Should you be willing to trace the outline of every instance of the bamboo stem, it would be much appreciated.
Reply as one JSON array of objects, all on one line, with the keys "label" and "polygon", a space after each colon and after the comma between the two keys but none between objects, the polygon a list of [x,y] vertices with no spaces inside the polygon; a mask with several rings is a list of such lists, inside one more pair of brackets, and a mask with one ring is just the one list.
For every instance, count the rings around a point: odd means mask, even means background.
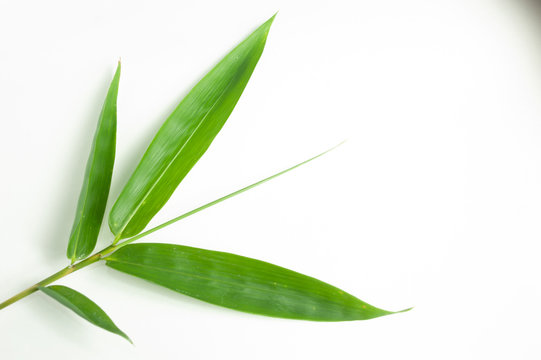
[{"label": "bamboo stem", "polygon": [[46,286],[55,281],[71,273],[79,270],[104,258],[120,248],[129,244],[176,222],[238,195],[288,172],[309,162],[327,153],[342,144],[343,142],[326,151],[307,160],[282,171],[245,187],[206,204],[168,221],[124,241],[119,243],[120,236],[115,237],[112,244],[89,257],[65,268],[37,283],[8,299],[0,304],[0,310],[37,291],[39,287]]},{"label": "bamboo stem", "polygon": [[0,310],[12,304],[37,291],[39,287],[46,286],[57,280],[62,278],[69,274],[79,270],[98,261],[102,259],[103,256],[109,254],[110,252],[115,250],[113,246],[109,246],[89,257],[73,265],[68,266],[64,268],[52,275],[40,281],[3,302],[0,305]]}]

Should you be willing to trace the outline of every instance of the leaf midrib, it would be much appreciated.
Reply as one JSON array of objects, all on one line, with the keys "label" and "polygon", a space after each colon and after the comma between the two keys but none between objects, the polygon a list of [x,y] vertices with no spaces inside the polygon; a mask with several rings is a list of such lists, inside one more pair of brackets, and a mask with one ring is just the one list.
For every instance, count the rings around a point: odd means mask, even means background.
[{"label": "leaf midrib", "polygon": [[215,101],[211,107],[207,112],[202,118],[199,123],[172,159],[161,173],[157,179],[152,185],[139,202],[135,209],[131,211],[125,224],[122,228],[118,233],[117,237],[120,237],[124,231],[126,229],[137,212],[141,207],[157,185],[161,180],[165,174],[176,160],[193,137],[199,129],[206,119],[222,98],[227,92],[231,86],[232,82],[230,82]]},{"label": "leaf midrib", "polygon": [[84,218],[90,185],[90,180],[94,171],[95,167],[96,151],[96,147],[102,135],[101,128],[103,120],[103,116],[105,112],[103,108],[100,120],[98,125],[96,137],[93,141],[91,149],[91,164],[88,176],[85,182],[86,187],[84,195],[84,199],[82,209],[78,223],[77,227],[77,231],[75,237],[75,241],[73,251],[71,255],[71,260],[73,261],[77,259],[77,251],[79,243],[81,230],[82,226],[80,225],[84,222]]},{"label": "leaf midrib", "polygon": [[[238,286],[238,283],[231,282],[204,276],[200,275],[191,274],[186,272],[175,270],[166,269],[150,265],[135,263],[127,261],[120,261],[116,259],[105,259],[109,262],[114,262],[124,264],[131,265],[143,268],[153,269],[154,270],[172,273],[187,276],[193,277],[205,280],[209,280],[214,281],[225,284]],[[270,293],[279,293],[279,291],[251,286],[247,285],[242,287],[246,288]],[[299,298],[303,298],[303,296],[290,291],[292,289],[287,289],[291,295]]]},{"label": "leaf midrib", "polygon": [[[68,307],[66,304],[62,304],[65,306],[72,309],[73,310],[80,316],[84,318],[84,319],[97,326],[99,326],[93,319],[89,318],[81,308],[62,293],[53,289],[41,288],[42,292],[45,289],[55,293],[55,295],[62,299],[67,303],[70,305]],[[46,294],[48,295],[54,298],[51,294]]]}]

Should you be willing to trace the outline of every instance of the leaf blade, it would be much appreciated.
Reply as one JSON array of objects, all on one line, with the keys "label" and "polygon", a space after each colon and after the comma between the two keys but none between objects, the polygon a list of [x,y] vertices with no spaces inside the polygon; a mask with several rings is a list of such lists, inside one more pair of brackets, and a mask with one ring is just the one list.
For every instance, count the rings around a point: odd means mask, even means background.
[{"label": "leaf blade", "polygon": [[275,16],[273,16],[250,35],[221,60],[188,94],[163,124],[148,148],[136,169],[121,192],[109,215],[109,226],[117,241],[138,234],[167,201],[183,179],[208,148],[225,123],[240,97],[263,51],[269,29]]},{"label": "leaf blade", "polygon": [[125,273],[147,280],[175,291],[213,304],[245,312],[274,317],[319,321],[337,321],[364,320],[394,313],[372,306],[333,286],[308,276],[265,262],[228,253],[199,249],[180,245],[140,243],[125,246],[107,257],[105,262],[108,266]]},{"label": "leaf blade", "polygon": [[189,211],[141,233],[126,241],[126,243],[131,243],[154,232],[164,228],[197,213],[220,203],[243,193],[272,180],[312,161],[328,153],[344,143],[343,141],[337,145],[321,153],[274,174],[249,185],[242,188],[205,204]]},{"label": "leaf blade", "polygon": [[105,312],[96,304],[86,296],[68,287],[60,285],[53,285],[46,287],[40,287],[39,289],[44,293],[51,297],[74,312],[78,315],[94,325],[124,338],[133,344],[131,340],[124,332],[119,329]]},{"label": "leaf blade", "polygon": [[117,112],[116,106],[121,66],[119,62],[101,111],[86,168],[82,187],[77,205],[76,214],[72,228],[66,254],[72,263],[91,254],[96,244],[103,219],[111,182],[115,155]]}]

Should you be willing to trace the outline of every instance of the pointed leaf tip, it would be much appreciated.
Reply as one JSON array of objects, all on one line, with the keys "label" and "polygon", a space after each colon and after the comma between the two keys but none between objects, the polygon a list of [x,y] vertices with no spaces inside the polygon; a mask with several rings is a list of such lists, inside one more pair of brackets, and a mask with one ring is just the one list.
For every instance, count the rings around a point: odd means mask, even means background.
[{"label": "pointed leaf tip", "polygon": [[273,317],[318,321],[340,321],[365,320],[392,314],[394,313],[377,308],[333,286],[311,277],[262,261],[228,253],[201,249],[171,244],[141,243],[124,246],[106,258],[106,264],[115,269],[160,285],[180,293],[220,306],[246,312]]},{"label": "pointed leaf tip", "polygon": [[268,19],[264,24],[266,24],[270,27],[275,19],[278,13],[278,11]]},{"label": "pointed leaf tip", "polygon": [[209,147],[227,120],[244,90],[256,66],[263,51],[270,26],[274,18],[274,15],[247,37],[228,54],[206,75],[201,79],[181,102],[164,123],[154,138],[137,167],[118,197],[109,215],[109,226],[116,239],[128,238],[141,232],[154,216],[166,203],[180,183]]},{"label": "pointed leaf tip", "polygon": [[65,286],[59,285],[54,285],[46,287],[38,287],[41,291],[54,299],[71,310],[84,319],[96,326],[122,337],[133,344],[132,340],[122,331],[118,328],[106,313],[95,303],[87,297],[75,290]]}]

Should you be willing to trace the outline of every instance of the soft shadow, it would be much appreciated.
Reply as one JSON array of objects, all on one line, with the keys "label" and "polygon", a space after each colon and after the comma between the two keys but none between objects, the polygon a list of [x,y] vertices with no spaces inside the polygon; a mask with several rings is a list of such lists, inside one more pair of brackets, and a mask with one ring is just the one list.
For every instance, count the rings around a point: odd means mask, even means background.
[{"label": "soft shadow", "polygon": [[530,38],[534,41],[530,45],[533,50],[531,54],[534,58],[534,62],[538,64],[538,69],[541,69],[541,42],[539,41],[541,36],[541,0],[519,0],[521,1],[512,2],[512,6],[517,6],[521,11],[524,15],[520,22],[524,21],[533,34],[534,35]]},{"label": "soft shadow", "polygon": [[514,5],[521,7],[525,15],[528,19],[530,21],[537,26],[539,32],[541,32],[541,0],[521,0],[517,2],[513,2],[513,6]]},{"label": "soft shadow", "polygon": [[534,16],[535,16],[537,20],[541,19],[541,0],[521,0],[521,2],[525,5],[527,10]]}]

